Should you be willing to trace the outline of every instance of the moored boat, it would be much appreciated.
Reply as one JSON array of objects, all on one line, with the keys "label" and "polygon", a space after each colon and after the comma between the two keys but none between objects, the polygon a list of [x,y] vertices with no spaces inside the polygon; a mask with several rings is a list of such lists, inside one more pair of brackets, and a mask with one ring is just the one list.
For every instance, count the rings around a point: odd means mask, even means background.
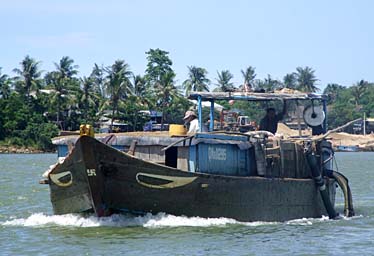
[{"label": "moored boat", "polygon": [[[50,187],[52,204],[55,214],[93,212],[98,216],[104,216],[119,212],[127,212],[138,214],[163,212],[176,215],[208,217],[226,217],[244,221],[282,221],[306,217],[319,217],[325,214],[334,219],[337,215],[334,207],[337,182],[342,187],[345,197],[345,215],[353,216],[352,200],[347,179],[332,169],[333,152],[330,143],[322,136],[317,137],[282,138],[263,131],[252,131],[245,134],[213,131],[214,123],[214,108],[211,107],[209,132],[196,134],[182,138],[173,138],[164,133],[152,134],[128,134],[114,138],[85,136],[60,138],[54,140],[60,144],[60,157],[67,153],[67,157],[46,173],[47,181]],[[202,101],[210,101],[213,107],[215,100],[319,100],[325,103],[325,98],[319,95],[307,94],[221,93],[196,93],[189,97],[198,101],[199,121],[202,125]],[[72,145],[70,152],[66,152],[67,145]]]},{"label": "moored boat", "polygon": [[356,152],[360,151],[360,150],[359,146],[355,145],[349,145],[351,146],[345,145],[337,145],[336,148],[337,151],[346,152]]}]

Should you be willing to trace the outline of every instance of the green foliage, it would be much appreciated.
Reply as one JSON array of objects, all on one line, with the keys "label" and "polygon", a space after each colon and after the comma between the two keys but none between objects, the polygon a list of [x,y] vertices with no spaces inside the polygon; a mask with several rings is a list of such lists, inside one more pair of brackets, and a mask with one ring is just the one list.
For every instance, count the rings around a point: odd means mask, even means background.
[{"label": "green foliage", "polygon": [[15,77],[15,85],[17,92],[26,96],[26,98],[29,98],[31,90],[39,90],[41,86],[40,75],[41,77],[41,72],[39,69],[40,62],[38,62],[34,59],[27,55],[21,63],[20,62],[21,67],[20,69],[16,68],[12,71],[19,75]]},{"label": "green foliage", "polygon": [[189,66],[191,67],[188,67],[189,71],[188,75],[188,79],[183,82],[183,86],[186,91],[186,95],[187,95],[192,91],[209,91],[209,87],[210,81],[206,76],[207,76],[207,71],[203,68],[193,66]]},{"label": "green foliage", "polygon": [[[191,108],[191,103],[181,94],[193,91],[209,91],[209,82],[207,69],[195,66],[188,66],[188,77],[181,85],[175,80],[176,75],[172,68],[173,63],[169,56],[169,52],[159,49],[151,49],[146,52],[147,64],[145,75],[133,75],[128,64],[123,60],[118,60],[108,67],[99,66],[95,63],[89,77],[77,77],[79,67],[74,64],[74,60],[67,56],[62,57],[60,61],[55,64],[55,70],[47,72],[43,78],[39,62],[27,55],[20,63],[20,67],[14,69],[15,76],[11,77],[7,74],[2,74],[0,69],[0,143],[4,144],[39,148],[43,150],[52,150],[51,137],[57,136],[59,130],[78,130],[81,123],[88,123],[97,126],[104,113],[112,120],[116,119],[129,125],[131,131],[142,130],[149,117],[141,113],[142,110],[155,110],[163,113],[162,123],[182,124],[185,111]],[[361,80],[349,87],[332,83],[327,85],[323,92],[331,96],[328,102],[328,117],[329,127],[333,128],[360,117],[365,113],[369,117],[374,117],[374,84],[367,81]],[[243,76],[243,84],[236,87],[232,81],[233,75],[228,69],[217,73],[217,91],[243,91],[247,92],[253,89],[262,89],[266,91],[272,91],[283,87],[310,92],[318,91],[316,84],[318,80],[313,69],[309,67],[297,67],[296,71],[285,75],[282,81],[273,78],[269,75],[263,79],[256,79],[255,67],[249,66],[241,72]],[[258,122],[264,116],[266,107],[275,107],[279,112],[282,108],[281,102],[265,103],[236,101],[230,103],[217,101],[228,110],[239,111],[241,115],[248,115],[251,120]],[[203,108],[203,121],[209,120],[209,108]],[[295,108],[294,104],[288,104],[289,109]],[[219,119],[219,114],[216,110],[215,119]]]},{"label": "green foliage", "polygon": [[308,92],[315,92],[319,90],[317,86],[316,87],[316,83],[318,80],[315,75],[315,70],[307,66],[305,68],[299,67],[296,68],[296,74],[295,72],[297,84],[297,89],[301,91]]},{"label": "green foliage", "polygon": [[220,72],[217,71],[218,78],[216,79],[217,83],[216,85],[218,86],[216,89],[216,91],[226,92],[230,92],[235,91],[236,88],[231,80],[233,79],[233,76],[229,70],[224,70]]},{"label": "green foliage", "polygon": [[244,81],[243,80],[243,85],[240,86],[243,91],[250,91],[254,86],[253,82],[256,76],[255,69],[254,67],[250,66],[245,69],[246,70],[241,70],[241,73],[243,77]]},{"label": "green foliage", "polygon": [[146,75],[146,79],[149,84],[153,86],[158,82],[159,82],[164,75],[168,73],[173,73],[175,76],[174,72],[171,67],[172,66],[172,62],[168,55],[170,53],[168,52],[163,50],[156,48],[158,49],[151,49],[147,52],[146,52],[148,63],[147,62]]}]

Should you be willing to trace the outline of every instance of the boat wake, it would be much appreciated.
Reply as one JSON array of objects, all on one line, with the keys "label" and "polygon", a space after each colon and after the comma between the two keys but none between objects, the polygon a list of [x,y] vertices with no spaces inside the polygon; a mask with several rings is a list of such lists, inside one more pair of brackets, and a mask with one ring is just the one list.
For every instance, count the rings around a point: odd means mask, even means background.
[{"label": "boat wake", "polygon": [[55,215],[49,215],[42,213],[36,213],[27,218],[17,218],[0,223],[2,226],[24,226],[28,227],[49,226],[62,226],[85,227],[98,227],[102,226],[111,227],[128,227],[137,226],[149,228],[168,227],[181,227],[179,226],[194,227],[223,226],[233,224],[237,224],[241,223],[233,219],[223,218],[211,218],[189,217],[177,216],[161,213],[154,215],[148,214],[143,216],[121,215],[117,214],[107,217],[84,216],[77,214]]},{"label": "boat wake", "polygon": [[[190,217],[178,216],[162,213],[155,215],[149,214],[142,216],[125,215],[117,214],[108,217],[84,216],[77,214],[55,215],[49,215],[42,213],[36,213],[26,218],[17,218],[6,221],[0,223],[3,226],[21,226],[30,227],[53,226],[89,227],[138,227],[152,228],[175,227],[211,227],[209,226],[224,227],[231,225],[256,226],[273,225],[282,224],[279,222],[240,222],[233,219],[225,218],[212,218]],[[284,224],[303,226],[325,221],[329,221],[328,217],[323,217],[318,219],[306,218],[288,221]]]}]

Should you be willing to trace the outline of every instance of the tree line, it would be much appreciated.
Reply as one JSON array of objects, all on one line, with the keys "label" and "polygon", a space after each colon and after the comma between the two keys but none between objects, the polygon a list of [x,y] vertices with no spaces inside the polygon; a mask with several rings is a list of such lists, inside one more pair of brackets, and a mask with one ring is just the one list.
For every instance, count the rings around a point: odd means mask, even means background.
[{"label": "tree line", "polygon": [[[0,144],[35,147],[44,150],[52,149],[50,138],[58,135],[59,130],[78,130],[80,124],[85,123],[96,125],[104,114],[108,115],[111,121],[117,120],[129,124],[132,130],[141,130],[148,117],[141,114],[140,110],[153,110],[162,112],[162,123],[181,123],[184,112],[191,107],[191,103],[184,97],[192,91],[209,91],[209,87],[215,87],[213,91],[263,91],[267,92],[282,88],[288,88],[306,92],[316,92],[318,80],[313,69],[309,67],[297,67],[296,71],[285,75],[282,80],[274,79],[269,75],[263,79],[256,78],[255,67],[249,66],[240,71],[244,82],[240,85],[236,85],[232,82],[233,76],[229,70],[217,71],[216,81],[210,81],[207,76],[208,72],[204,67],[187,66],[188,78],[180,84],[175,81],[176,74],[172,67],[173,63],[168,52],[160,49],[151,49],[146,52],[147,66],[144,74],[134,74],[131,70],[130,65],[124,60],[116,60],[112,65],[106,66],[94,64],[90,76],[78,77],[79,67],[73,59],[67,56],[62,57],[59,62],[54,63],[55,69],[47,72],[41,70],[41,62],[27,55],[13,71],[14,75],[3,74],[0,66]],[[374,99],[374,85],[364,80],[362,80],[351,86],[347,87],[337,84],[328,84],[323,92],[331,95],[329,102],[329,122],[331,128],[360,116],[365,112],[369,117],[373,109]],[[240,104],[240,109],[254,119],[259,119],[259,111],[245,104]]]}]

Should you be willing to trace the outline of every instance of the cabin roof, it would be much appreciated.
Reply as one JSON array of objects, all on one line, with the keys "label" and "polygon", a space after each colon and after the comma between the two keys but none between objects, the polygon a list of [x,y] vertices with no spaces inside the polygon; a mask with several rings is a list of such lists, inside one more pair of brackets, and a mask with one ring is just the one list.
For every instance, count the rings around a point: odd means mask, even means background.
[{"label": "cabin roof", "polygon": [[300,92],[292,89],[292,93],[287,91],[279,90],[281,91],[276,91],[272,93],[247,92],[191,92],[188,98],[190,99],[197,100],[200,96],[202,101],[221,100],[236,100],[257,101],[261,101],[284,100],[327,100],[327,95],[321,94]]}]

